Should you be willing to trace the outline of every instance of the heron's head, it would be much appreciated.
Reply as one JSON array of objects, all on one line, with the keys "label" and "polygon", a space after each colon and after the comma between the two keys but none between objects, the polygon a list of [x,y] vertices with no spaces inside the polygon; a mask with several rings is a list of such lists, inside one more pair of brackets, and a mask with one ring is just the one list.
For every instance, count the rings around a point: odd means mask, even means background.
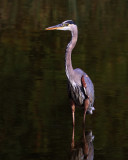
[{"label": "heron's head", "polygon": [[76,24],[71,20],[67,20],[65,21],[60,24],[46,28],[46,30],[70,30],[70,32],[75,25],[76,27]]}]

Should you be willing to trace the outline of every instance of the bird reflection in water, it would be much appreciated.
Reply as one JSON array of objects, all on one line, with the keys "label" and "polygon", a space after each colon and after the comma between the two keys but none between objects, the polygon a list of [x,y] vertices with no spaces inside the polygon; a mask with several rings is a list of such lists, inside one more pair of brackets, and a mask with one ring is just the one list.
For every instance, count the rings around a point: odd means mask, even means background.
[{"label": "bird reflection in water", "polygon": [[73,126],[72,138],[71,147],[71,151],[70,160],[93,160],[94,156],[94,148],[93,144],[94,136],[92,135],[92,131],[90,130],[91,131],[86,131],[86,133],[84,127],[83,130],[83,135],[82,140],[75,144],[74,135],[74,128]]}]

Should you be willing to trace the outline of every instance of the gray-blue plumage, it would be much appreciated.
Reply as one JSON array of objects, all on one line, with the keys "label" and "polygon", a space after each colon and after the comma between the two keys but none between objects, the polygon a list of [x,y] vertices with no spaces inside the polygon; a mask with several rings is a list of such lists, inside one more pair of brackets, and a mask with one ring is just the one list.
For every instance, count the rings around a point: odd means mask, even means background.
[{"label": "gray-blue plumage", "polygon": [[[92,82],[88,75],[83,71],[80,69],[78,68],[73,71],[75,71],[75,75],[77,75],[77,82],[76,80],[75,82],[76,77],[74,80],[73,84],[71,80],[70,82],[68,79],[68,89],[70,98],[72,98],[76,105],[76,106],[83,107],[84,105],[84,100],[88,98],[89,98],[89,105],[87,111],[87,113],[92,114],[93,112],[93,110],[95,110],[93,106],[94,102],[94,87]],[[88,87],[84,88],[81,82],[81,77],[84,76],[84,79],[87,86]]]}]

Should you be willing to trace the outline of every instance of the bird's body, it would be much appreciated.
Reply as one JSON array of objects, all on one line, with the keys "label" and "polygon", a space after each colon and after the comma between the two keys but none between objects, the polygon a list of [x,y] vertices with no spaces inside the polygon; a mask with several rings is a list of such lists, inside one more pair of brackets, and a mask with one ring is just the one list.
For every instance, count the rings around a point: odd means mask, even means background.
[{"label": "bird's body", "polygon": [[70,30],[72,35],[72,38],[70,42],[67,46],[65,57],[65,68],[66,74],[68,81],[68,86],[69,96],[71,100],[72,111],[73,117],[73,126],[75,122],[74,118],[75,106],[84,107],[85,112],[84,113],[84,122],[85,120],[86,112],[90,113],[91,114],[94,109],[93,105],[94,101],[94,87],[92,82],[88,75],[82,70],[78,68],[77,69],[73,69],[72,65],[71,56],[72,51],[76,44],[78,36],[78,31],[77,27],[72,20],[69,20],[65,21],[61,24],[54,26],[46,28],[46,30]]},{"label": "bird's body", "polygon": [[[72,100],[73,99],[74,102],[76,106],[80,107],[84,107],[84,100],[88,98],[89,98],[89,105],[87,111],[88,113],[92,114],[92,112],[94,109],[93,105],[94,101],[94,89],[93,84],[91,80],[86,73],[82,71],[82,70],[78,68],[78,69],[73,70],[75,71],[76,74],[77,72],[78,78],[77,76],[78,81],[77,82],[75,81],[69,81],[68,79],[68,86],[69,96]],[[82,84],[81,79],[82,75],[86,83],[86,86],[88,87],[84,88]]]}]

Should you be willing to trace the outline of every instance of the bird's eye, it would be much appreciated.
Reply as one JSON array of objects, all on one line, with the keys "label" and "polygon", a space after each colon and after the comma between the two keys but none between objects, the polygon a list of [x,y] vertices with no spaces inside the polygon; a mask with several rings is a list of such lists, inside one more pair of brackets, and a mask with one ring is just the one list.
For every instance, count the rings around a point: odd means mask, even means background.
[{"label": "bird's eye", "polygon": [[63,25],[64,27],[69,25],[70,24],[64,23]]}]

